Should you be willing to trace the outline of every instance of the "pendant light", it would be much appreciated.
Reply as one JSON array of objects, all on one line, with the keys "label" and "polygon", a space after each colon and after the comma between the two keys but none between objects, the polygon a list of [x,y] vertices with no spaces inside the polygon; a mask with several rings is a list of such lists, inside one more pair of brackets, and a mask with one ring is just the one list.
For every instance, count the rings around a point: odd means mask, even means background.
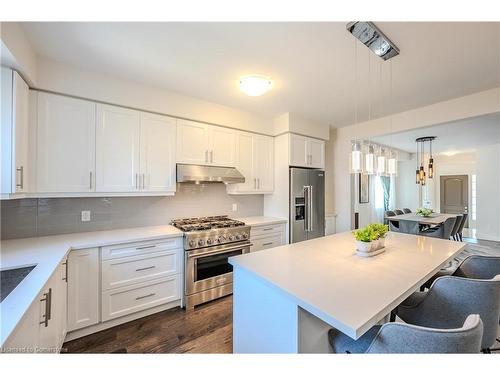
[{"label": "pendant light", "polygon": [[[425,137],[421,137],[416,139],[417,147],[417,162],[416,179],[416,183],[423,186],[426,182],[426,178],[432,179],[434,176],[434,162],[432,154],[432,142],[437,138],[434,136],[427,136]],[[427,167],[428,167],[427,174],[424,167],[425,161],[425,143],[429,141],[429,159]]]},{"label": "pendant light", "polygon": [[[350,173],[354,174],[363,173],[363,157],[361,147],[361,142],[357,140],[355,135],[355,140],[351,142],[350,159]],[[355,118],[354,128],[356,132],[356,127],[358,120],[358,99],[357,90],[358,86],[357,71],[357,42],[358,41],[354,40],[354,57],[355,61],[354,68],[354,75],[355,85],[354,83],[355,91],[355,110],[354,112]]]},{"label": "pendant light", "polygon": [[[365,163],[364,174],[369,175],[374,175],[376,167],[375,164],[375,150],[373,144],[369,142],[364,156],[365,158]],[[371,119],[371,98],[372,100],[371,91],[371,61],[370,57],[371,55],[368,50],[368,121],[372,120]]]},{"label": "pendant light", "polygon": [[380,176],[385,176],[386,174],[386,152],[385,148],[380,147],[379,150],[377,157],[377,174]]},{"label": "pendant light", "polygon": [[431,179],[433,178],[434,174],[434,162],[432,154],[432,143],[433,139],[430,139],[429,144],[430,142],[430,148],[429,146],[430,152],[430,154],[428,168],[428,178]]},{"label": "pendant light", "polygon": [[[397,176],[397,156],[398,158],[397,152],[391,149],[389,157],[387,163],[387,172],[389,176]],[[390,132],[391,136],[390,143],[392,148],[393,113],[393,80],[392,59],[390,62],[390,107],[391,111],[390,120]]]},{"label": "pendant light", "polygon": [[367,151],[365,154],[365,166],[364,173],[368,175],[373,175],[375,172],[375,149],[374,145],[370,143],[367,147]]}]

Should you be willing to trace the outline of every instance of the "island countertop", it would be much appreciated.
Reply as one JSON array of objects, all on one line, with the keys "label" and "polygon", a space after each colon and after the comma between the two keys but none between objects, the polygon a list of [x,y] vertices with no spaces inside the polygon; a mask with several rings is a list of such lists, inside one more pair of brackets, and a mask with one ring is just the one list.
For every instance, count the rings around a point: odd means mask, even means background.
[{"label": "island countertop", "polygon": [[307,311],[353,338],[358,338],[406,298],[465,247],[464,243],[427,237],[395,233],[388,233],[386,241],[386,252],[371,258],[358,257],[355,253],[356,243],[350,231],[338,234],[242,255],[229,259],[236,271],[240,268],[260,279]]}]

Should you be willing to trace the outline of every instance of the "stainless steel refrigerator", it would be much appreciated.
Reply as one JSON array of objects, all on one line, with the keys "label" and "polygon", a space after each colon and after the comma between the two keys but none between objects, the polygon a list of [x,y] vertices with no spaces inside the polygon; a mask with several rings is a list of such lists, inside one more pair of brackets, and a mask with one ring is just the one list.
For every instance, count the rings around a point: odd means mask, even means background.
[{"label": "stainless steel refrigerator", "polygon": [[295,168],[291,167],[289,171],[290,185],[290,207],[289,211],[290,215],[290,243],[298,242],[324,236],[325,230],[325,194],[324,171],[315,169]]}]

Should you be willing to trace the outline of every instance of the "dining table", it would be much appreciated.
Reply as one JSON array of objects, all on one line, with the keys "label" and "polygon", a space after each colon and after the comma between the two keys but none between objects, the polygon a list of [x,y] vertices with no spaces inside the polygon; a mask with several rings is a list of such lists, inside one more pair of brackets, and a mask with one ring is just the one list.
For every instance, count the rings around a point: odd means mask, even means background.
[{"label": "dining table", "polygon": [[[396,231],[401,233],[414,234],[419,234],[423,228],[433,226],[437,226],[443,224],[448,218],[457,216],[457,214],[439,213],[433,213],[428,216],[422,216],[415,213],[408,213],[392,216],[386,216],[385,219],[389,221],[391,225],[390,226],[392,231]],[[397,225],[394,224],[397,222]],[[397,227],[397,230],[394,228]]]}]

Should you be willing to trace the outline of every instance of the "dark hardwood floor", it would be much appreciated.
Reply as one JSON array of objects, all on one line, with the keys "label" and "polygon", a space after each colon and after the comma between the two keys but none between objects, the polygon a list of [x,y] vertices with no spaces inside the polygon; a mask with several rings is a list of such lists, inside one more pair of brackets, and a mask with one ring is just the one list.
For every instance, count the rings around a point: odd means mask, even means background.
[{"label": "dark hardwood floor", "polygon": [[232,353],[232,295],[197,307],[193,312],[187,312],[180,308],[176,308],[139,319],[78,339],[65,343],[61,353]]}]

